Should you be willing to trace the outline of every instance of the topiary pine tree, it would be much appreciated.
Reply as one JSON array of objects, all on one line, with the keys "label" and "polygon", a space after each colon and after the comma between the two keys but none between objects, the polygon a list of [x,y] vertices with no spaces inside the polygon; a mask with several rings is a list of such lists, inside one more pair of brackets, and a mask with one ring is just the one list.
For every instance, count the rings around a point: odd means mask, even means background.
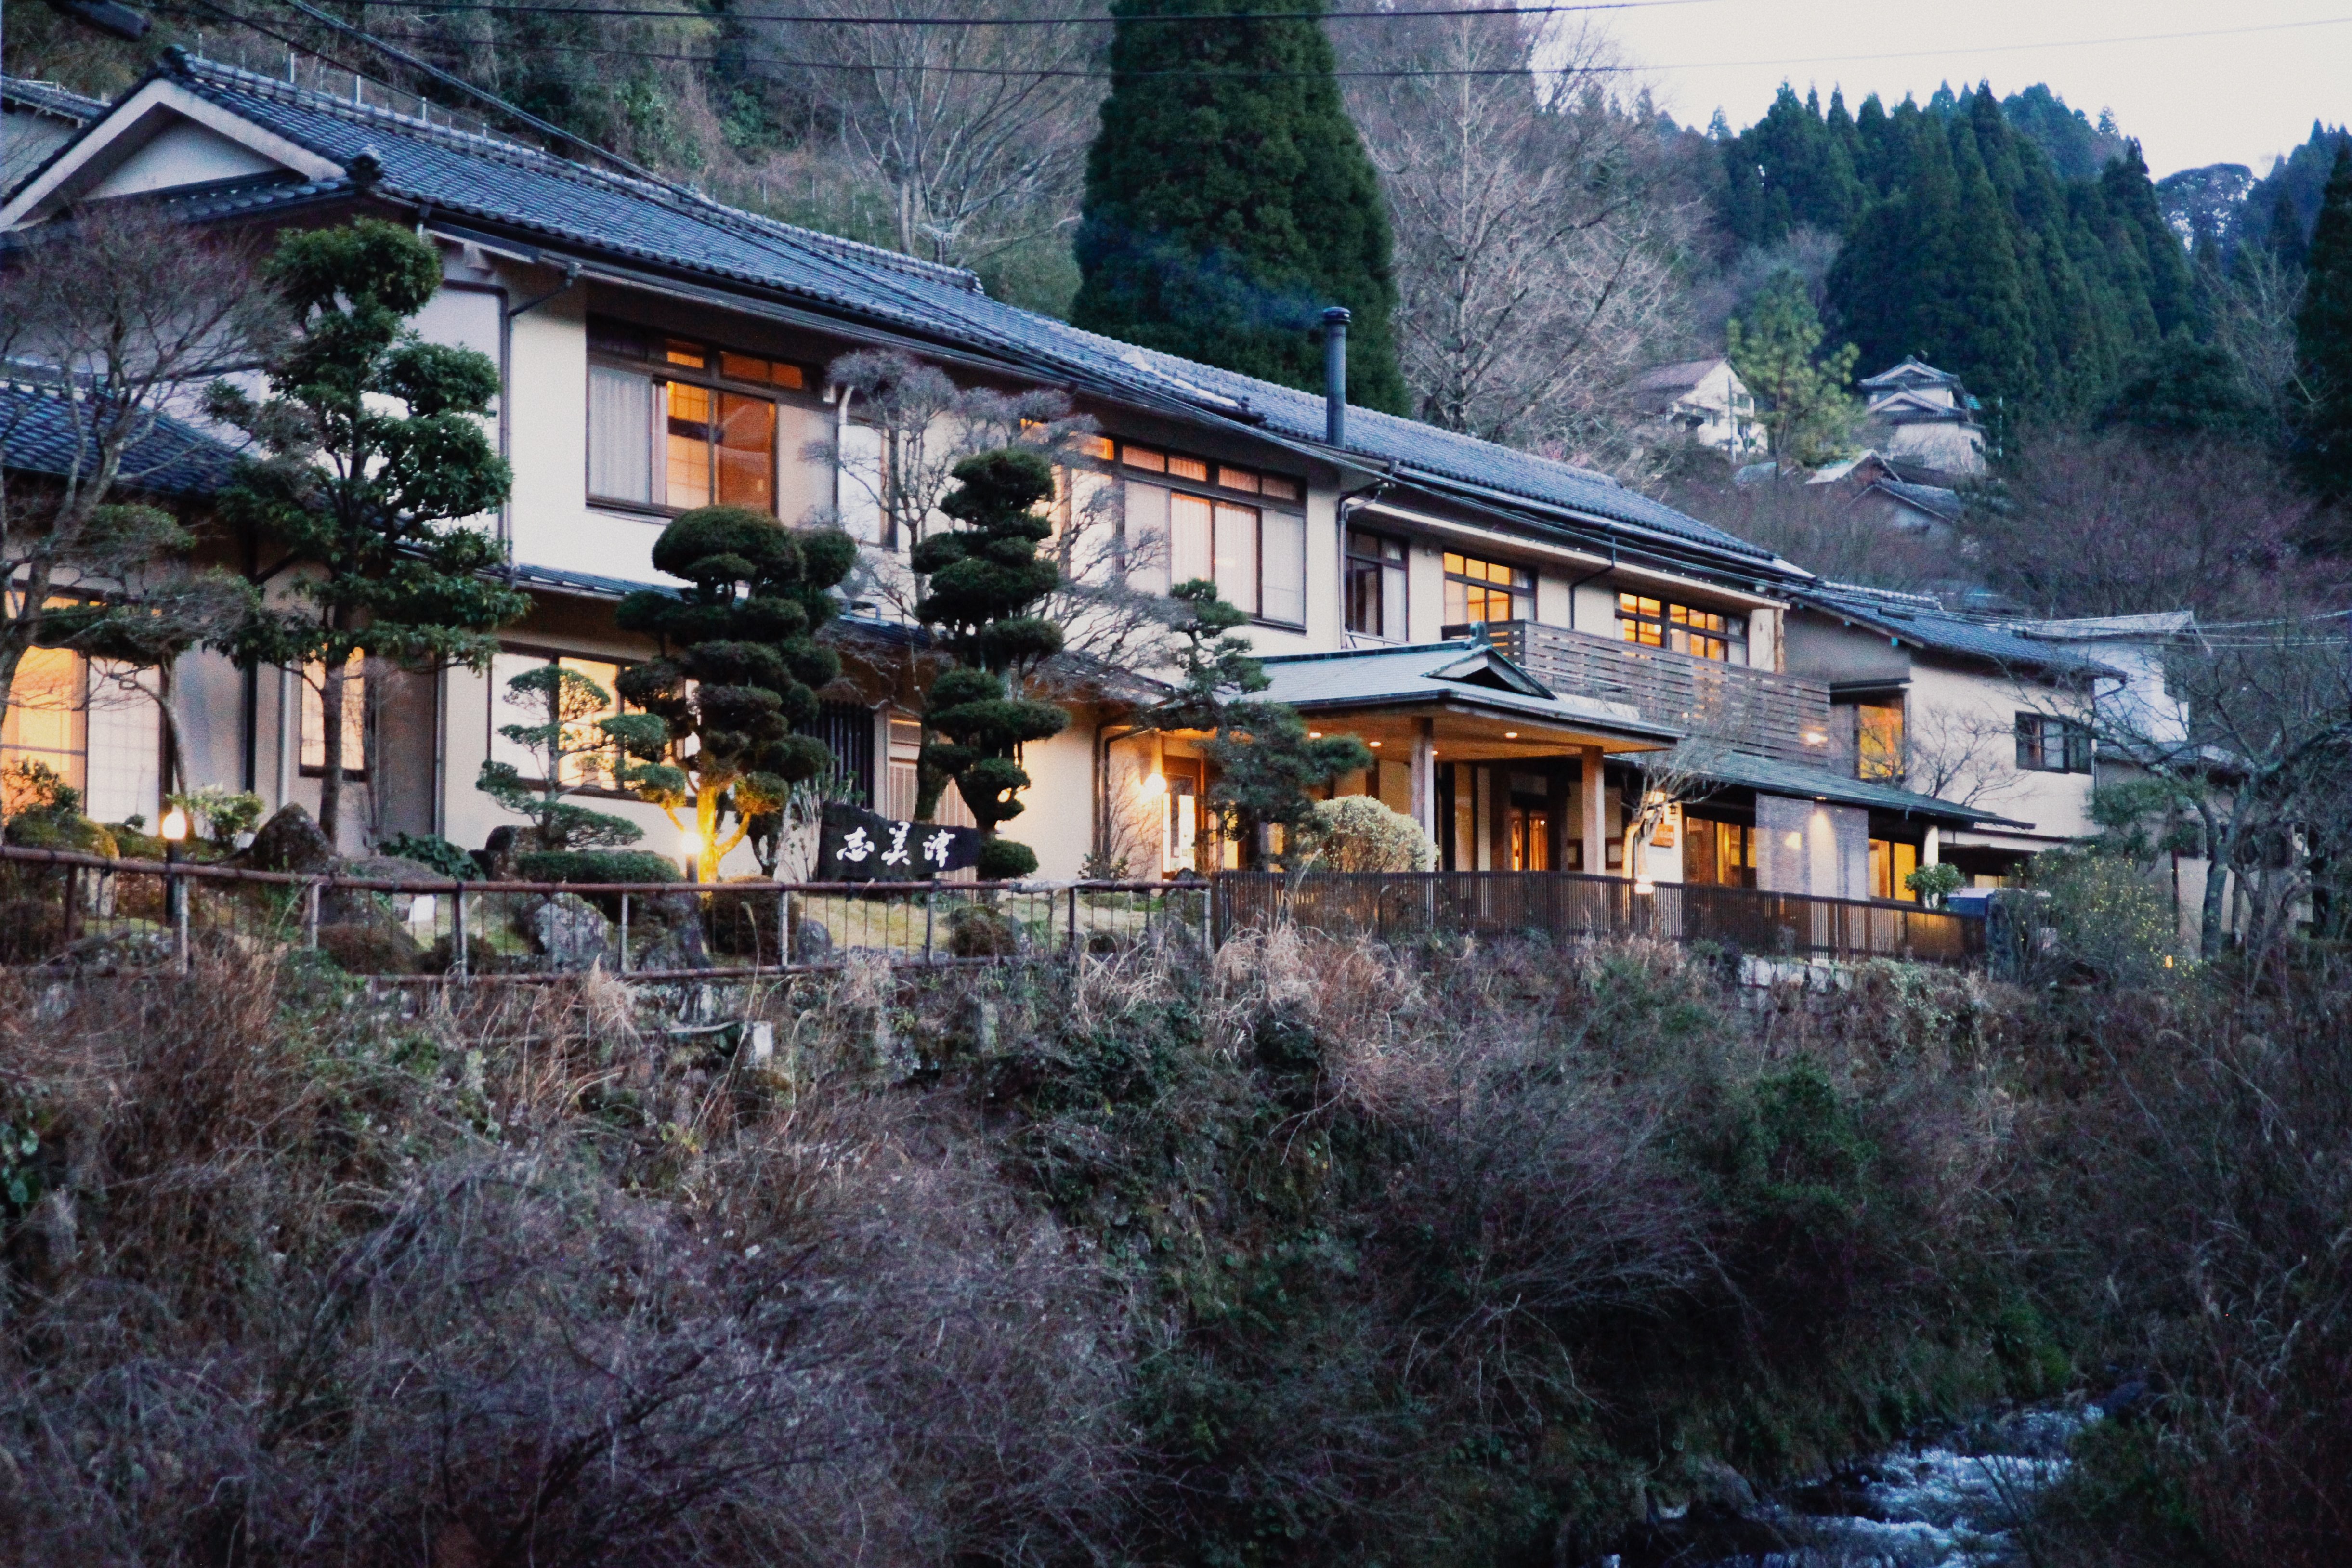
[{"label": "topiary pine tree", "polygon": [[1259,839],[1261,829],[1281,828],[1281,848],[1265,847],[1278,858],[1310,837],[1316,802],[1309,790],[1329,787],[1339,776],[1371,766],[1371,752],[1355,736],[1312,737],[1295,710],[1285,704],[1254,699],[1271,684],[1246,639],[1234,632],[1249,619],[1244,612],[1223,600],[1212,581],[1195,580],[1176,585],[1171,595],[1187,612],[1173,628],[1183,640],[1177,656],[1179,678],[1176,691],[1153,711],[1151,721],[1157,729],[1210,732],[1202,749],[1218,773],[1204,800],[1227,837],[1244,843]]},{"label": "topiary pine tree", "polygon": [[2297,469],[2313,492],[2331,502],[2352,501],[2352,142],[2339,146],[2307,250],[2305,291],[2296,320],[2298,365],[2307,397],[2296,421],[2294,453]]},{"label": "topiary pine tree", "polygon": [[925,582],[915,609],[919,619],[940,632],[940,647],[955,662],[932,680],[923,713],[925,737],[919,756],[919,819],[929,820],[946,784],[953,781],[984,837],[977,869],[983,880],[1024,877],[1036,869],[1036,857],[1027,846],[997,837],[999,825],[1023,812],[1017,795],[1031,781],[1015,757],[1020,745],[1060,733],[1069,718],[1060,707],[1013,694],[1007,677],[1018,679],[1063,647],[1062,628],[1033,612],[1061,581],[1057,566],[1036,552],[1053,528],[1034,509],[1053,494],[1052,468],[1034,451],[1008,448],[964,458],[952,471],[960,486],[939,509],[964,526],[930,534],[912,548],[909,565]]},{"label": "topiary pine tree", "polygon": [[253,437],[267,457],[243,463],[218,501],[224,521],[278,539],[308,569],[285,577],[295,608],[278,607],[251,618],[233,644],[239,657],[298,668],[320,668],[325,758],[318,822],[331,843],[338,838],[344,772],[341,752],[348,663],[354,654],[413,668],[486,667],[498,647],[492,631],[526,612],[530,599],[485,574],[506,557],[494,533],[465,523],[504,502],[511,477],[482,422],[499,389],[496,363],[474,350],[422,342],[408,322],[439,289],[441,266],[435,247],[397,225],[366,218],[348,226],[286,235],[264,271],[295,314],[299,333],[267,374],[270,395],[259,402],[226,384],[213,389],[210,411]]},{"label": "topiary pine tree", "polygon": [[1110,89],[1089,159],[1083,216],[1075,247],[1083,279],[1071,316],[1076,324],[1119,339],[1313,392],[1322,388],[1321,310],[1335,304],[1350,310],[1350,400],[1367,407],[1404,414],[1408,397],[1394,350],[1391,238],[1378,180],[1338,91],[1332,47],[1315,16],[1321,0],[1283,6],[1277,19],[1249,16],[1268,9],[1257,0],[1115,0]]},{"label": "topiary pine tree", "polygon": [[509,703],[524,710],[532,721],[501,726],[499,733],[530,752],[540,766],[537,782],[525,778],[512,763],[493,760],[483,763],[476,785],[507,809],[531,819],[535,851],[559,853],[577,848],[635,844],[643,831],[625,818],[572,804],[567,797],[585,787],[610,781],[613,739],[601,721],[612,706],[611,694],[586,676],[553,661],[522,672],[509,681]]},{"label": "topiary pine tree", "polygon": [[1813,466],[1834,457],[1852,434],[1858,411],[1845,389],[1854,368],[1858,350],[1850,343],[1823,357],[1818,356],[1824,332],[1801,277],[1787,269],[1769,279],[1746,318],[1728,322],[1727,357],[1759,402],[1777,464]]},{"label": "topiary pine tree", "polygon": [[788,529],[766,513],[734,506],[711,506],[686,512],[667,524],[652,552],[656,569],[693,584],[682,590],[634,592],[622,601],[615,616],[622,629],[648,633],[659,639],[663,657],[623,670],[615,684],[640,710],[602,721],[626,754],[617,780],[662,808],[674,825],[693,835],[697,879],[708,882],[758,818],[781,810],[792,784],[814,777],[832,763],[824,744],[794,730],[818,715],[817,689],[839,675],[838,658],[814,637],[836,608],[830,592],[854,567],[856,546],[846,534],[834,529]]}]

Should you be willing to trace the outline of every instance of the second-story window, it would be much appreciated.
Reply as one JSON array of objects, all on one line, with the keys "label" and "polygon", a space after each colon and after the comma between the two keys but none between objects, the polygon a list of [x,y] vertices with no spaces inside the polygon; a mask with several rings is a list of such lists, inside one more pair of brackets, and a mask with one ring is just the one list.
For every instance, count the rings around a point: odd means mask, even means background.
[{"label": "second-story window", "polygon": [[2016,765],[2020,770],[2086,773],[2092,768],[2092,736],[2086,726],[2066,718],[2021,711],[2015,718]]},{"label": "second-story window", "polygon": [[681,510],[715,502],[778,511],[778,390],[801,390],[807,378],[799,365],[614,322],[592,321],[588,423],[588,492],[590,500],[664,510]]},{"label": "second-story window", "polygon": [[1706,610],[1658,598],[1620,592],[1617,614],[1623,641],[1642,646],[1667,648],[1716,661],[1746,662],[1746,627],[1743,618],[1734,614]]},{"label": "second-story window", "polygon": [[[1285,506],[1261,506],[1236,498],[1248,495],[1277,502],[1297,502],[1303,490],[1295,479],[1122,443],[1118,449],[1122,466],[1168,477],[1168,489],[1155,482],[1130,503],[1129,523],[1136,526],[1147,504],[1154,511],[1164,497],[1169,584],[1212,579],[1223,598],[1261,622],[1298,628],[1305,625],[1306,531],[1304,515]],[[1190,493],[1174,486],[1189,484],[1226,494]]]},{"label": "second-story window", "polygon": [[1853,746],[1856,776],[1860,779],[1894,782],[1902,780],[1907,772],[1905,736],[1905,710],[1899,704],[1859,703],[1853,706]]},{"label": "second-story window", "polygon": [[1444,556],[1445,605],[1444,631],[1450,636],[1478,624],[1532,618],[1535,585],[1532,573],[1524,568],[1448,552]]},{"label": "second-story window", "polygon": [[1407,639],[1406,595],[1406,550],[1402,542],[1383,535],[1351,530],[1347,536],[1345,595],[1347,629],[1352,633],[1400,642]]}]

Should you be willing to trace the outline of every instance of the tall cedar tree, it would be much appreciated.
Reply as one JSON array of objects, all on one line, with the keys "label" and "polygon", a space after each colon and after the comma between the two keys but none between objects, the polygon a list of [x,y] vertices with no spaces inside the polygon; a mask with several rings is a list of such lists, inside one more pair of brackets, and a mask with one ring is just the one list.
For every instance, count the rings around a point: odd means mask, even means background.
[{"label": "tall cedar tree", "polygon": [[1016,795],[1032,782],[1016,758],[1022,744],[1052,737],[1067,726],[1068,714],[1054,704],[1015,695],[1013,683],[1064,647],[1062,628],[1034,612],[1061,582],[1057,565],[1036,550],[1052,534],[1052,523],[1035,510],[1054,494],[1053,468],[1034,451],[1008,448],[966,458],[952,470],[960,487],[939,508],[962,527],[929,534],[912,548],[909,564],[925,581],[916,616],[940,634],[940,647],[954,662],[934,679],[925,702],[918,816],[929,820],[947,783],[954,783],[985,837],[977,868],[984,880],[1026,876],[1036,868],[1036,856],[1027,846],[997,837],[999,826],[1024,810]]},{"label": "tall cedar tree", "polygon": [[617,771],[620,784],[658,805],[682,832],[689,829],[679,812],[691,808],[698,881],[708,881],[759,820],[781,811],[793,784],[814,778],[832,764],[831,752],[820,741],[794,731],[818,717],[817,689],[838,677],[838,658],[814,637],[836,609],[831,591],[855,565],[856,547],[847,534],[833,529],[788,529],[766,513],[734,506],[711,506],[686,512],[666,526],[652,552],[655,569],[692,584],[684,590],[633,592],[617,607],[617,625],[657,637],[662,657],[625,669],[616,680],[621,695],[641,710],[603,721],[629,757]]},{"label": "tall cedar tree", "polygon": [[1162,730],[1209,732],[1202,749],[1218,775],[1206,798],[1224,835],[1246,844],[1258,840],[1261,829],[1280,827],[1283,851],[1299,843],[1315,805],[1310,789],[1328,789],[1339,776],[1371,766],[1372,754],[1355,736],[1312,737],[1295,709],[1255,697],[1270,684],[1248,641],[1234,631],[1248,621],[1247,614],[1221,598],[1213,581],[1192,580],[1177,585],[1171,595],[1187,613],[1173,629],[1184,639],[1177,653],[1177,689],[1152,714],[1152,723]]},{"label": "tall cedar tree", "polygon": [[1745,245],[1773,246],[1801,225],[1842,235],[1845,243],[1825,285],[1830,324],[1858,345],[1864,367],[1877,370],[1912,353],[1964,376],[1977,394],[2022,414],[2064,416],[2089,414],[2110,402],[2140,347],[2195,321],[2196,293],[2188,259],[2164,219],[2137,149],[2129,145],[2094,179],[2063,179],[2042,147],[2011,122],[2037,110],[2031,94],[2000,104],[1982,89],[1967,94],[1939,93],[1926,109],[1907,100],[1890,111],[1874,96],[1851,117],[1834,95],[1827,110],[1784,89],[1755,127],[1725,142],[1724,225]]},{"label": "tall cedar tree", "polygon": [[2308,247],[2305,291],[2296,320],[2297,356],[2307,399],[2297,421],[2294,446],[2295,463],[2306,484],[2320,497],[2334,503],[2352,500],[2352,143],[2338,149]]},{"label": "tall cedar tree", "polygon": [[1391,241],[1380,186],[1333,79],[1334,52],[1317,18],[1322,0],[1282,5],[1280,19],[1243,19],[1267,9],[1259,0],[1115,0],[1111,89],[1101,110],[1101,129],[1089,156],[1083,216],[1075,245],[1083,280],[1071,313],[1075,323],[1113,337],[1309,391],[1322,388],[1321,310],[1335,303],[1350,310],[1350,402],[1401,415],[1409,400],[1394,348]]},{"label": "tall cedar tree", "polygon": [[421,342],[408,321],[438,290],[442,268],[435,247],[397,225],[373,219],[284,237],[264,271],[297,319],[298,336],[268,373],[269,396],[258,402],[224,384],[210,398],[214,415],[250,434],[266,456],[244,462],[219,500],[224,520],[276,540],[304,568],[285,578],[293,604],[254,617],[236,641],[241,658],[322,672],[322,732],[327,741],[318,825],[337,842],[345,772],[340,762],[352,657],[412,668],[486,667],[498,647],[493,632],[528,610],[528,597],[487,575],[506,558],[496,534],[469,523],[505,500],[510,477],[483,423],[499,389],[497,363],[478,351]]},{"label": "tall cedar tree", "polygon": [[1847,390],[1858,353],[1851,343],[1821,357],[1822,329],[1801,277],[1786,269],[1769,280],[1745,319],[1735,318],[1727,325],[1727,358],[1764,407],[1762,416],[1777,463],[1814,467],[1837,456],[1852,432],[1860,411]]}]

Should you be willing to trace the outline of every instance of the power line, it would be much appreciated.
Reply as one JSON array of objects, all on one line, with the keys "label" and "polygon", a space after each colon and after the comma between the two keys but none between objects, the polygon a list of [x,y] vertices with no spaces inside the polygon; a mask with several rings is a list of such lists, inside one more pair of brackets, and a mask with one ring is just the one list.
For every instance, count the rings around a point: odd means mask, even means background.
[{"label": "power line", "polygon": [[1120,22],[1220,24],[1289,20],[1421,20],[1486,16],[1529,16],[1610,12],[1722,3],[1727,0],[1597,0],[1593,3],[1516,6],[1502,5],[1419,11],[1397,9],[1253,12],[1223,14],[1165,13],[1115,17],[1108,14],[996,17],[960,16],[838,16],[811,13],[706,12],[613,5],[564,5],[507,0],[362,0],[372,8],[455,13],[541,14],[690,20],[805,23],[848,26],[1004,27],[1115,24]]},{"label": "power line", "polygon": [[[535,49],[710,66],[722,63],[763,66],[788,69],[879,71],[1024,79],[1052,78],[1108,80],[1125,78],[1181,77],[1205,79],[1276,79],[1291,78],[1324,78],[1394,79],[1515,77],[1542,73],[1532,67],[1343,68],[1330,72],[1239,69],[1177,69],[1114,72],[1107,69],[878,63],[731,55],[723,60],[715,55],[536,41],[530,46]],[[2352,16],[2188,31],[1975,47],[1967,53],[2007,53],[2042,49],[2198,39],[2352,24]],[[1786,66],[1858,63],[1927,57],[1954,50],[1913,50],[1847,55],[1679,62],[1662,65],[1579,66],[1580,74],[1629,74],[1755,65]],[[450,41],[405,34],[394,36],[399,42],[424,45]],[[565,14],[564,7],[544,7],[546,14]],[[691,16],[698,20],[721,20],[716,16]]]}]

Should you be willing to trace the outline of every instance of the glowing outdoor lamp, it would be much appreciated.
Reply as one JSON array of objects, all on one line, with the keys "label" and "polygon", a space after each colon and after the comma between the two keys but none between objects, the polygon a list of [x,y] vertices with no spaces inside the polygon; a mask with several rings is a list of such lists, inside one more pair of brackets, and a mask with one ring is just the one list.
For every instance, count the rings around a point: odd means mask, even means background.
[{"label": "glowing outdoor lamp", "polygon": [[1146,774],[1140,783],[1140,791],[1145,797],[1155,799],[1165,795],[1169,790],[1166,776],[1157,773]]},{"label": "glowing outdoor lamp", "polygon": [[681,828],[679,843],[685,871],[689,881],[698,880],[698,859],[703,848],[704,841],[701,833],[695,827]]},{"label": "glowing outdoor lamp", "polygon": [[175,846],[184,841],[189,835],[190,824],[187,815],[181,807],[174,805],[166,812],[161,823],[160,834],[166,841]]},{"label": "glowing outdoor lamp", "polygon": [[189,969],[191,953],[186,892],[181,875],[176,870],[189,830],[189,819],[184,809],[176,805],[169,808],[161,824],[161,833],[165,841],[165,857],[168,868],[165,874],[166,912],[173,928],[175,964],[183,973]]}]

